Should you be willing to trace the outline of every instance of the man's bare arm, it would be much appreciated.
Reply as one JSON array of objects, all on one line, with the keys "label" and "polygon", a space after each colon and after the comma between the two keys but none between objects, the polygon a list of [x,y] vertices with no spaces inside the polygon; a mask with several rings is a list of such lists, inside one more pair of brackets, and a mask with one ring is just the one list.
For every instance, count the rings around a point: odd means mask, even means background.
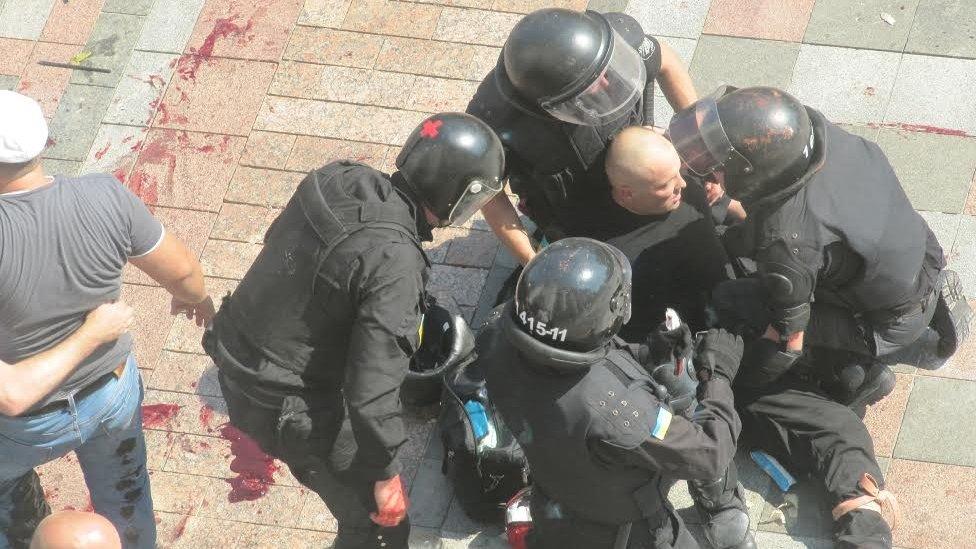
[{"label": "man's bare arm", "polygon": [[500,193],[485,205],[481,211],[486,221],[499,239],[522,265],[528,263],[536,253],[530,237],[523,226],[515,209],[505,193]]},{"label": "man's bare arm", "polygon": [[0,361],[0,415],[16,416],[24,413],[63,383],[80,363],[99,346],[114,340],[127,331],[133,319],[133,309],[121,302],[102,305],[91,312],[82,326],[62,342],[50,349],[13,364]]},{"label": "man's bare arm", "polygon": [[661,52],[661,68],[656,79],[663,94],[675,111],[681,110],[689,106],[697,100],[698,96],[691,78],[686,67],[673,49],[665,43],[660,42]]},{"label": "man's bare arm", "polygon": [[172,314],[184,313],[191,318],[196,318],[197,324],[201,326],[211,320],[214,314],[214,305],[206,290],[201,265],[192,252],[178,239],[167,232],[159,246],[146,255],[130,259],[131,263],[141,270],[165,288],[173,297]]}]

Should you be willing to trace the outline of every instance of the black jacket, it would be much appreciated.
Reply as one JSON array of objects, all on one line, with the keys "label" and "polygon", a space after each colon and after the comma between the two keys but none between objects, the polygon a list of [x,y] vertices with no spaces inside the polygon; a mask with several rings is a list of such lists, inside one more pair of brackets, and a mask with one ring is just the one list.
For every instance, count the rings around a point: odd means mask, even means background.
[{"label": "black jacket", "polygon": [[737,235],[730,251],[755,259],[764,281],[774,325],[781,333],[787,334],[805,330],[809,315],[809,303],[815,299],[828,301],[867,315],[891,316],[915,307],[932,291],[938,272],[945,264],[942,250],[925,221],[913,208],[886,157],[877,144],[849,133],[826,120],[819,112],[808,108],[813,126],[816,145],[810,167],[805,175],[789,187],[746,206],[749,216],[745,226],[726,234]]},{"label": "black jacket", "polygon": [[467,112],[483,120],[497,132],[505,148],[507,172],[512,189],[518,194],[528,214],[552,240],[568,236],[585,236],[602,240],[620,233],[611,224],[620,216],[628,213],[611,199],[604,167],[606,150],[612,138],[629,125],[653,125],[654,82],[661,67],[660,47],[656,39],[645,35],[638,22],[630,16],[622,13],[605,14],[615,30],[632,46],[640,51],[645,61],[647,83],[643,97],[630,113],[604,126],[580,126],[559,121],[518,95],[508,78],[501,57],[495,68],[485,77],[467,108]]},{"label": "black jacket", "polygon": [[305,392],[326,405],[344,400],[359,449],[354,467],[369,480],[387,479],[396,473],[395,452],[405,439],[397,393],[418,343],[424,290],[430,269],[417,232],[430,233],[425,225],[418,226],[419,209],[387,176],[365,165],[337,161],[311,173],[266,233],[264,249],[215,318],[210,347],[221,355],[220,370],[245,388],[251,386],[282,394]]},{"label": "black jacket", "polygon": [[489,395],[526,453],[533,475],[533,482],[551,499],[564,507],[572,517],[610,526],[645,520],[653,524],[670,510],[666,495],[674,479],[712,479],[721,475],[732,459],[741,425],[733,407],[732,389],[723,381],[702,382],[698,387],[701,406],[693,421],[672,414],[656,395],[660,394],[642,367],[618,339],[604,348],[588,353],[567,352],[544,345],[521,330],[513,318],[511,303],[496,309],[479,337],[480,360],[484,366]]}]

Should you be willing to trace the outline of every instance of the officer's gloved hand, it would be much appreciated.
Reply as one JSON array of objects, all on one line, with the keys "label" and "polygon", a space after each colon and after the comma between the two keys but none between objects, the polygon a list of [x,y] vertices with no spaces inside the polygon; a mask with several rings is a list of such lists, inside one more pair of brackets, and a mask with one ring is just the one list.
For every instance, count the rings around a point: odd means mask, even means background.
[{"label": "officer's gloved hand", "polygon": [[723,329],[710,329],[699,341],[696,349],[695,364],[699,379],[705,381],[718,377],[724,379],[731,384],[737,375],[744,351],[744,345],[741,337]]},{"label": "officer's gloved hand", "polygon": [[694,349],[692,334],[687,324],[681,323],[677,328],[669,329],[663,321],[658,328],[650,333],[644,344],[639,349],[639,360],[649,372],[659,365],[673,362],[675,366],[674,371],[675,376],[680,375],[687,361],[691,356]]}]

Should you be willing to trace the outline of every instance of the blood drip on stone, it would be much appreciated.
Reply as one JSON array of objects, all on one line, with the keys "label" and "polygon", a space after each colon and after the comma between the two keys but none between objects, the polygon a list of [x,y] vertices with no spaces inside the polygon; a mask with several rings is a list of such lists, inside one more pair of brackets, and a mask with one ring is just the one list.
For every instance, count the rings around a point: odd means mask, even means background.
[{"label": "blood drip on stone", "polygon": [[111,143],[106,143],[104,147],[100,150],[95,153],[94,158],[97,160],[101,160],[105,155],[111,147]]},{"label": "blood drip on stone", "polygon": [[142,405],[143,428],[159,428],[165,426],[179,412],[180,406],[175,404],[171,404],[160,403],[160,404]]},{"label": "blood drip on stone", "polygon": [[229,468],[239,476],[226,481],[233,487],[228,495],[229,502],[250,501],[255,500],[265,495],[274,483],[273,475],[280,469],[272,457],[263,452],[256,442],[238,429],[229,424],[224,424],[220,430],[221,437],[231,442],[231,453],[234,457]]},{"label": "blood drip on stone", "polygon": [[[157,204],[159,196],[159,183],[156,176],[145,171],[145,165],[161,165],[165,167],[167,184],[172,184],[176,166],[176,154],[160,140],[147,142],[141,149],[137,168],[126,183],[130,190],[138,196],[147,204]],[[141,143],[133,146],[133,151],[140,148]]]},{"label": "blood drip on stone", "polygon": [[174,533],[170,542],[174,542],[180,538],[181,538],[185,531],[188,519],[191,518],[189,514],[183,516],[179,522],[174,530]]},{"label": "blood drip on stone", "polygon": [[925,133],[950,136],[963,137],[970,137],[969,133],[963,130],[926,125],[903,123],[868,123],[867,126],[873,129],[893,129],[903,131],[918,133]]},{"label": "blood drip on stone", "polygon": [[212,432],[213,430],[211,423],[213,415],[213,409],[208,405],[204,404],[201,408],[199,414],[199,420],[202,426],[208,430],[208,432]]},{"label": "blood drip on stone", "polygon": [[190,53],[180,57],[176,65],[176,72],[184,80],[195,80],[197,71],[203,62],[212,57],[217,40],[231,36],[239,37],[239,45],[251,40],[254,36],[248,36],[254,25],[253,20],[249,20],[242,26],[233,21],[241,16],[234,15],[227,18],[218,18],[215,22],[214,27],[205,39],[199,49],[190,48]]}]

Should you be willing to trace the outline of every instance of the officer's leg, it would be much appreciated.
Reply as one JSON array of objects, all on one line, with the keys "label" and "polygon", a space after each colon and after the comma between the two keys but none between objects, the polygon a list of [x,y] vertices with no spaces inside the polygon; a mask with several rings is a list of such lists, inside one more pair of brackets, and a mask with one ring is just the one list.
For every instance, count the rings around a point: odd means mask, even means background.
[{"label": "officer's leg", "polygon": [[757,547],[749,527],[750,523],[744,489],[737,479],[737,469],[735,463],[731,462],[725,474],[719,478],[708,481],[688,481],[688,488],[697,508],[705,520],[705,535],[713,547],[721,549],[729,548],[744,549]]},{"label": "officer's leg", "polygon": [[793,381],[781,384],[777,391],[737,395],[737,406],[749,439],[798,473],[809,473],[822,479],[835,508],[838,547],[891,548],[891,530],[879,510],[878,502],[887,498],[887,492],[876,498],[869,479],[884,481],[875,457],[872,440],[863,424],[850,409],[831,400],[809,383]]}]

